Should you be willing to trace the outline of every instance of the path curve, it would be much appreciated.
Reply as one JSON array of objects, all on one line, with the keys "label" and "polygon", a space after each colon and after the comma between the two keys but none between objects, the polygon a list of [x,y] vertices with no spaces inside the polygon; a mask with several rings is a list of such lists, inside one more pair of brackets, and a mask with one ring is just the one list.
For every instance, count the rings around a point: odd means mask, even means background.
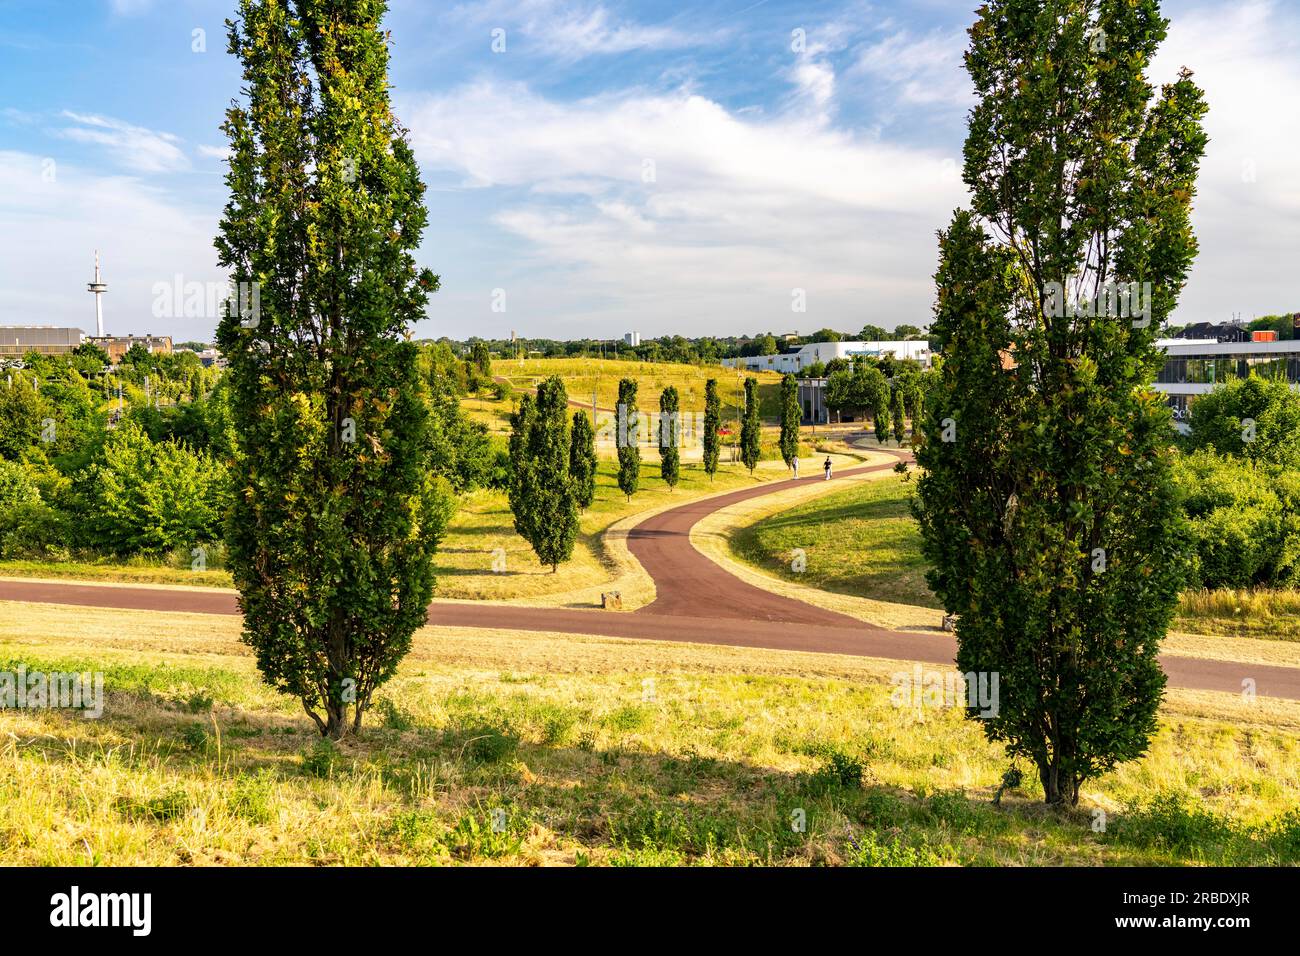
[{"label": "path curve", "polygon": [[[705,516],[734,503],[794,486],[794,480],[783,480],[690,502],[648,518],[629,531],[628,547],[656,583],[657,600],[639,610],[626,613],[564,608],[541,608],[486,603],[436,601],[429,609],[428,624],[439,626],[539,631],[851,655],[951,666],[956,654],[956,641],[950,634],[894,631],[763,590],[737,578],[695,550],[690,541],[690,528]],[[239,615],[237,595],[229,590],[146,587],[10,579],[0,581],[0,600],[126,609]],[[1246,680],[1253,681],[1257,695],[1300,700],[1300,668],[1163,655],[1160,660],[1172,687],[1241,693]],[[831,480],[893,468],[888,463],[844,469]],[[881,449],[903,459],[907,453]],[[803,482],[824,480],[810,475]]]}]

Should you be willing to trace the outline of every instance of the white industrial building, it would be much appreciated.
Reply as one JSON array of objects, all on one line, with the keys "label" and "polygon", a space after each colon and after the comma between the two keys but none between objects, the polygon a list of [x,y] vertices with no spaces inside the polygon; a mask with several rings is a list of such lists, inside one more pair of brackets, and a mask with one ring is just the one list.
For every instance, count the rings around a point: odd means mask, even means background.
[{"label": "white industrial building", "polygon": [[897,360],[913,360],[928,368],[932,357],[927,339],[901,341],[849,341],[810,343],[802,346],[796,351],[774,355],[723,359],[722,364],[731,367],[738,366],[753,371],[768,370],[783,373],[798,373],[809,366],[839,358],[851,361],[854,356],[863,355],[879,358],[890,354]]}]

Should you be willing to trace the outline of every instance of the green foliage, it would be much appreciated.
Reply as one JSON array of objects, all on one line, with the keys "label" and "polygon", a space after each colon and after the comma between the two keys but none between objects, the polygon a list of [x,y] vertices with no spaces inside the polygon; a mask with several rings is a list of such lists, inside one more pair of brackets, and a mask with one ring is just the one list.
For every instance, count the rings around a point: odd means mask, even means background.
[{"label": "green foliage", "polygon": [[482,341],[475,341],[471,347],[470,361],[478,372],[485,378],[491,378],[491,355],[486,343]]},{"label": "green foliage", "polygon": [[[938,297],[931,331],[942,357],[940,378],[926,404],[917,506],[932,589],[957,621],[959,671],[1000,674],[999,713],[980,720],[987,736],[1034,762],[1048,803],[1075,804],[1081,783],[1147,751],[1165,681],[1156,652],[1175,610],[1187,563],[1187,541],[1172,479],[1173,454],[1169,411],[1147,385],[1165,358],[1154,342],[1176,301],[1196,249],[1188,218],[1203,146],[1204,99],[1185,71],[1155,97],[1143,74],[1167,30],[1155,0],[1080,5],[1059,0],[995,0],[981,7],[965,62],[980,100],[971,113],[964,172],[974,211],[959,210],[940,238]],[[1098,309],[1113,282],[1146,284],[1133,315]]]},{"label": "green foliage", "polygon": [[617,454],[619,462],[618,485],[629,501],[637,489],[640,468],[639,429],[639,416],[637,406],[637,383],[635,379],[625,378],[620,380],[618,390]]},{"label": "green foliage", "polygon": [[511,458],[514,471],[509,496],[516,529],[532,546],[540,561],[556,570],[558,564],[571,558],[578,527],[578,502],[570,472],[571,437],[567,415],[568,398],[562,380],[553,375],[538,386],[535,401],[525,397],[512,419]]},{"label": "green foliage", "polygon": [[1272,465],[1255,465],[1241,458],[1216,454],[1209,448],[1179,456],[1174,476],[1189,523],[1195,558],[1189,584],[1205,588],[1300,587],[1300,473]]},{"label": "green foliage", "polygon": [[895,387],[892,393],[890,405],[892,435],[900,447],[905,437],[905,414],[903,394],[901,388]]},{"label": "green foliage", "polygon": [[0,512],[20,505],[39,503],[41,499],[39,488],[27,467],[21,463],[0,459]]},{"label": "green foliage", "polygon": [[746,377],[744,385],[745,404],[741,429],[740,444],[741,458],[751,475],[761,456],[761,423],[760,425],[757,380],[751,377]]},{"label": "green foliage", "polygon": [[430,409],[429,434],[430,452],[429,467],[432,472],[445,477],[455,492],[460,493],[491,485],[495,463],[495,453],[487,426],[468,417],[462,410],[454,379],[447,374],[434,374],[429,383],[429,405]]},{"label": "green foliage", "polygon": [[37,391],[32,378],[18,373],[10,384],[7,379],[0,383],[0,459],[19,460],[27,450],[40,442],[42,431],[42,420],[49,416],[48,404]]},{"label": "green foliage", "polygon": [[525,393],[510,418],[512,430],[509,441],[510,477],[508,487],[508,500],[516,532],[526,540],[532,541],[535,523],[535,503],[532,494],[532,466],[529,449],[530,438],[535,425],[536,411],[534,397]]},{"label": "green foliage", "polygon": [[388,35],[381,25],[386,3],[332,4],[308,0],[290,6],[269,0],[240,0],[237,18],[229,21],[229,52],[241,61],[244,98],[229,107],[223,128],[230,142],[228,197],[215,246],[233,282],[260,284],[260,314],[223,316],[216,339],[229,364],[232,415],[238,439],[233,468],[233,505],[228,526],[229,564],[244,607],[245,637],[268,684],[298,698],[322,734],[334,740],[359,729],[374,690],[390,679],[426,617],[434,583],[431,561],[450,512],[448,482],[427,471],[430,415],[421,377],[419,347],[407,337],[440,281],[413,259],[428,219],[417,162],[389,103]]},{"label": "green foliage", "polygon": [[1300,397],[1285,379],[1263,379],[1252,373],[1248,378],[1230,381],[1201,396],[1191,405],[1189,420],[1190,431],[1184,445],[1191,450],[1210,448],[1222,454],[1238,456],[1254,464],[1268,464],[1300,469]]},{"label": "green foliage", "polygon": [[47,557],[67,543],[68,532],[67,523],[63,513],[47,504],[43,499],[34,469],[22,463],[0,459],[0,556],[7,559]]},{"label": "green foliage", "polygon": [[660,414],[658,444],[661,461],[661,476],[670,490],[676,486],[680,477],[680,454],[678,446],[680,441],[680,401],[676,387],[669,386],[660,395]]},{"label": "green foliage", "polygon": [[109,434],[93,464],[76,476],[75,489],[78,505],[78,538],[83,545],[120,556],[140,555],[157,556],[176,550],[212,545],[221,538],[221,526],[228,500],[227,472],[209,454],[192,452],[185,445],[171,441],[153,443],[138,425],[128,421]]},{"label": "green foliage", "polygon": [[705,387],[704,430],[703,439],[703,468],[711,480],[716,473],[719,461],[720,443],[721,408],[716,379],[707,379]]},{"label": "green foliage", "polygon": [[872,412],[874,429],[877,440],[883,445],[890,439],[891,433],[889,413],[890,409],[890,392],[887,382],[883,387],[874,397],[874,402],[872,406]]},{"label": "green foliage", "polygon": [[794,375],[787,374],[782,377],[781,388],[781,410],[779,448],[783,460],[788,468],[798,456],[799,438],[799,426],[802,415],[798,397],[798,384]]},{"label": "green foliage", "polygon": [[573,484],[575,501],[580,509],[584,511],[594,502],[598,462],[595,445],[595,436],[591,421],[586,412],[579,410],[573,414],[569,466],[570,474]]},{"label": "green foliage", "polygon": [[889,387],[887,379],[876,363],[865,356],[854,356],[851,366],[838,368],[831,372],[830,367],[837,359],[827,365],[828,373],[826,395],[827,406],[838,410],[857,409],[861,413],[886,407],[889,399]]}]

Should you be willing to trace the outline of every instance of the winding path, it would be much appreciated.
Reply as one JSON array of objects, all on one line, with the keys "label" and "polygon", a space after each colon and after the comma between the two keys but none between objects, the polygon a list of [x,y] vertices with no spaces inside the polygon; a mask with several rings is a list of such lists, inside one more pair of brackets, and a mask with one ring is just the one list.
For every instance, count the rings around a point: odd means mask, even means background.
[{"label": "winding path", "polygon": [[[429,609],[430,625],[539,631],[813,652],[836,653],[942,665],[953,663],[957,645],[949,634],[893,631],[758,588],[736,577],[695,550],[690,541],[690,528],[705,516],[732,504],[792,487],[797,482],[787,479],[690,502],[648,518],[629,531],[628,548],[655,582],[657,600],[634,612],[532,607],[470,602],[435,602]],[[235,592],[0,579],[0,600],[160,611],[174,611],[239,615]],[[1173,687],[1241,693],[1245,679],[1253,680],[1258,695],[1300,700],[1300,668],[1163,655],[1160,659]],[[890,469],[893,463],[845,469],[832,479]],[[818,475],[800,479],[804,483],[824,480]]]}]

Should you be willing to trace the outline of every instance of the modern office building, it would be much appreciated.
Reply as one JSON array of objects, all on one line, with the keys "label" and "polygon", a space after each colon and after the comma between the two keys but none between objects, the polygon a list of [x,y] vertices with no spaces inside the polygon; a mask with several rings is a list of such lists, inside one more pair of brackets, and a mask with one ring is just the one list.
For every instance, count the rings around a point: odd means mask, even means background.
[{"label": "modern office building", "polygon": [[732,368],[737,366],[750,370],[767,370],[782,373],[796,373],[814,364],[824,364],[835,358],[850,360],[858,354],[879,358],[889,354],[898,360],[915,360],[923,367],[930,367],[932,357],[928,341],[923,340],[873,342],[851,341],[809,343],[794,351],[775,355],[745,357],[723,360],[722,364]]},{"label": "modern office building", "polygon": [[1166,363],[1157,376],[1154,387],[1168,396],[1169,404],[1174,408],[1176,418],[1181,419],[1195,399],[1231,378],[1247,378],[1252,372],[1263,378],[1283,378],[1294,386],[1300,386],[1300,340],[1278,340],[1275,333],[1256,333],[1252,341],[1221,341],[1217,339],[1164,339],[1156,343],[1166,350]]}]

